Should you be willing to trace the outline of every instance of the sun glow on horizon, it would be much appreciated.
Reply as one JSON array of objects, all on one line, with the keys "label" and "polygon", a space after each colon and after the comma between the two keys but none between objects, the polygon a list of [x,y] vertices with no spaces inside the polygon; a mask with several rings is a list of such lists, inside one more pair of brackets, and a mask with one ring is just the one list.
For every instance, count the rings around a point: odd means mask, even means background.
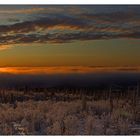
[{"label": "sun glow on horizon", "polygon": [[62,74],[79,73],[87,73],[104,72],[123,72],[121,71],[129,72],[131,71],[136,72],[140,72],[140,67],[92,67],[88,66],[90,67],[80,66],[56,66],[52,67],[1,67],[0,70],[1,75],[2,73],[6,73],[11,74]]}]

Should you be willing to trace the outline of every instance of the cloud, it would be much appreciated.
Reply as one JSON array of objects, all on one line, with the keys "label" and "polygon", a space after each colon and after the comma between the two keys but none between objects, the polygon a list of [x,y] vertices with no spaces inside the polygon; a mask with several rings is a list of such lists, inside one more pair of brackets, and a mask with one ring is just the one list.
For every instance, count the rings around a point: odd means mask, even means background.
[{"label": "cloud", "polygon": [[63,17],[49,17],[37,19],[38,20],[28,21],[22,22],[11,25],[1,25],[0,28],[0,32],[4,34],[9,33],[7,32],[20,33],[26,33],[34,31],[39,28],[46,29],[52,28],[56,26],[59,27],[57,26],[64,27],[62,26],[71,28],[73,27],[77,29],[88,28],[88,22],[86,22],[82,19],[81,18],[69,17],[65,16]]},{"label": "cloud", "polygon": [[12,48],[14,46],[10,45],[0,45],[0,51],[6,50]]},{"label": "cloud", "polygon": [[124,12],[118,12],[102,13],[95,13],[97,14],[91,13],[86,13],[82,14],[82,17],[86,19],[95,20],[96,20],[100,23],[101,22],[110,23],[114,22],[117,23],[115,22],[119,23],[130,22],[134,20],[134,21],[137,20],[135,21],[140,21],[140,15],[138,13],[140,12],[134,11],[126,11]]},{"label": "cloud", "polygon": [[[59,13],[55,13],[43,14],[42,17],[39,17],[33,20],[26,21],[20,22],[10,25],[0,25],[0,45],[18,44],[35,43],[63,43],[81,40],[92,40],[113,39],[124,38],[139,39],[140,37],[140,16],[139,11],[133,11],[102,13],[97,13],[81,12],[75,8],[76,9],[71,9],[70,12],[62,13],[62,11]],[[26,9],[25,12],[29,13],[34,12],[36,11],[36,7],[32,9]],[[37,11],[45,11],[44,8],[38,8]],[[15,13],[19,13],[24,11],[20,11],[16,10],[18,11],[14,11]],[[73,14],[75,10],[77,14]],[[59,10],[63,8],[58,8]]]},{"label": "cloud", "polygon": [[46,10],[46,8],[39,7],[36,7],[32,8],[20,9],[16,10],[18,9],[8,10],[0,10],[0,14],[29,14],[41,12]]},{"label": "cloud", "polygon": [[87,12],[88,10],[84,8],[77,6],[51,6],[47,5],[47,6],[34,5],[28,6],[30,5],[26,5],[23,7],[19,5],[20,6],[16,6],[20,8],[12,8],[10,9],[8,8],[9,9],[5,8],[4,10],[3,5],[1,9],[0,7],[0,14],[31,14],[42,13],[46,14],[47,13],[51,14],[53,13],[55,14],[60,13],[64,13],[66,12],[68,14],[80,14],[84,12]]}]

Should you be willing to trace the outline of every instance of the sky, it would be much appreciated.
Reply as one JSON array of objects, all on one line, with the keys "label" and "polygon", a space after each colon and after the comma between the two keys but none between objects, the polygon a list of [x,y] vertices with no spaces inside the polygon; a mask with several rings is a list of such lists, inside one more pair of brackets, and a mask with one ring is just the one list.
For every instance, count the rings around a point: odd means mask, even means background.
[{"label": "sky", "polygon": [[0,8],[0,64],[0,72],[7,71],[6,67],[19,67],[13,70],[18,70],[22,67],[53,67],[52,69],[59,67],[72,67],[77,66],[83,70],[93,67],[122,67],[135,68],[140,66],[140,20],[140,5],[115,5],[117,6],[109,5],[84,5],[80,6],[76,5],[65,5],[59,6],[49,5],[11,5],[7,6],[1,5]]}]

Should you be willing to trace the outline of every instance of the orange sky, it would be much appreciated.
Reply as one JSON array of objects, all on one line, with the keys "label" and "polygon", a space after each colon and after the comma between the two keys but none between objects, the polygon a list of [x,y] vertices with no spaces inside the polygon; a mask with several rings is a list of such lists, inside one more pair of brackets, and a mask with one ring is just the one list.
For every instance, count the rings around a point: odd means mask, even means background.
[{"label": "orange sky", "polygon": [[0,69],[0,73],[18,74],[60,74],[81,73],[86,73],[103,72],[120,72],[124,71],[127,72],[131,71],[136,72],[140,72],[140,67],[90,67],[74,66],[62,66],[58,67],[1,67]]},{"label": "orange sky", "polygon": [[[140,54],[139,56],[140,48],[140,32],[139,34],[140,26],[139,27],[140,19],[139,15],[140,11],[140,6],[109,6],[105,5],[99,6],[93,5],[89,6],[85,5],[81,6],[48,6],[34,5],[30,6],[25,5],[21,6],[16,5],[12,6],[2,6],[1,4],[0,9],[0,67],[5,67],[0,71],[12,71],[17,73],[17,71],[21,71],[20,69],[6,68],[6,67],[48,67],[52,66],[57,67],[57,71],[60,72],[71,71],[71,69],[63,68],[62,70],[62,66],[81,66],[80,70],[75,71],[95,71],[87,66],[91,66],[98,67],[96,66],[111,67],[111,66],[118,67],[128,66],[133,68],[140,66]],[[29,71],[41,71],[36,68],[36,70],[24,70],[24,72]],[[47,68],[47,71],[54,71],[53,69],[49,70]],[[42,72],[46,71],[42,68]]]}]

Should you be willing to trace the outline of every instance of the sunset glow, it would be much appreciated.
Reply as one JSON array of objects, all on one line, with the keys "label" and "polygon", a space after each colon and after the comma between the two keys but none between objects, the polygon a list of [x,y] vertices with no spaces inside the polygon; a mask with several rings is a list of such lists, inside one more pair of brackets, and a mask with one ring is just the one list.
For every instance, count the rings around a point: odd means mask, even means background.
[{"label": "sunset glow", "polygon": [[90,67],[74,66],[72,67],[68,66],[66,67],[62,66],[60,67],[3,67],[5,68],[1,67],[0,70],[0,75],[1,73],[18,74],[66,74],[75,73],[79,74],[86,73],[84,74],[91,73],[98,73],[102,72],[100,73],[109,72],[140,72],[140,67]]},{"label": "sunset glow", "polygon": [[70,136],[99,135],[107,136],[126,135],[140,135],[140,5],[94,5],[89,5],[0,5],[0,135],[4,136],[13,135],[31,136],[38,135]]},{"label": "sunset glow", "polygon": [[[80,70],[75,70],[80,72],[87,71],[95,71],[87,66],[99,67],[97,66],[108,67],[138,67],[140,64],[140,54],[139,56],[140,48],[140,35],[139,31],[140,27],[139,25],[140,21],[140,10],[139,6],[99,6],[95,5],[87,6],[47,6],[35,5],[37,6],[29,5],[31,6],[24,5],[26,6],[0,6],[0,67],[53,67],[57,67],[56,71],[60,72],[71,71],[71,68],[63,68],[61,67],[81,66]],[[46,68],[42,68],[42,73],[46,73],[46,71],[53,71],[53,68]],[[18,69],[21,72],[19,69],[8,68],[8,72],[11,71],[18,73]],[[36,68],[36,70],[26,70],[23,72],[34,71],[40,71]],[[3,68],[6,70],[7,73],[7,68]]]}]

